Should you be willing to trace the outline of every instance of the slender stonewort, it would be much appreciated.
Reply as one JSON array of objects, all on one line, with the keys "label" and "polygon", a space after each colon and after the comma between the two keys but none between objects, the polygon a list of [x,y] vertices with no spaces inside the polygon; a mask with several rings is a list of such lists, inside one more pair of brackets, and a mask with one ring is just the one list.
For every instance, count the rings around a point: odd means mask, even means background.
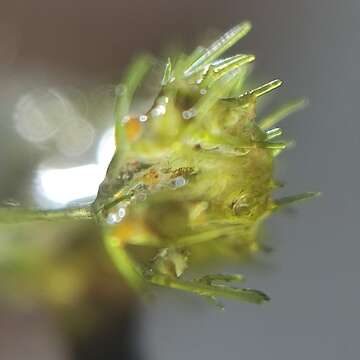
[{"label": "slender stonewort", "polygon": [[258,230],[263,221],[275,211],[289,204],[315,196],[318,193],[307,193],[275,200],[271,193],[281,185],[273,178],[273,161],[291,143],[281,140],[282,132],[276,125],[288,115],[304,106],[304,100],[292,102],[261,119],[256,120],[256,106],[261,97],[281,86],[281,80],[274,80],[250,90],[246,90],[246,79],[255,56],[247,53],[222,58],[225,52],[247,34],[251,27],[247,21],[228,31],[207,48],[198,47],[189,55],[181,54],[166,61],[158,95],[147,112],[136,116],[130,115],[130,108],[135,92],[154,63],[154,59],[148,55],[139,56],[128,69],[121,84],[117,87],[114,106],[116,150],[94,202],[88,208],[71,208],[56,210],[0,208],[0,222],[71,219],[96,221],[102,229],[104,244],[117,269],[135,290],[144,291],[151,284],[192,292],[218,303],[217,298],[229,298],[255,303],[264,303],[269,297],[261,291],[233,286],[234,282],[243,281],[242,275],[208,275],[194,279],[183,279],[189,264],[249,255],[262,250],[257,238]]}]

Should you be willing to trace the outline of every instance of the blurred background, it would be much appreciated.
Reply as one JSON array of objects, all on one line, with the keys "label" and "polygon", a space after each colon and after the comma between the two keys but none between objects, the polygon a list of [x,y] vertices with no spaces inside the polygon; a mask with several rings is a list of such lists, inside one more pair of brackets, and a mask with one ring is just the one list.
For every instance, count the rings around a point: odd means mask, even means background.
[{"label": "blurred background", "polygon": [[[226,270],[245,273],[251,285],[270,294],[272,301],[262,307],[228,302],[224,313],[198,299],[181,293],[161,291],[150,304],[138,304],[124,284],[110,285],[118,281],[102,252],[95,229],[52,227],[41,229],[20,226],[2,228],[0,234],[0,257],[3,264],[12,257],[13,246],[29,236],[40,262],[53,252],[55,240],[57,253],[71,252],[75,259],[70,264],[60,256],[60,271],[42,275],[42,281],[53,290],[47,294],[30,273],[20,278],[14,271],[0,278],[0,358],[14,360],[29,359],[143,359],[147,360],[184,359],[321,359],[328,360],[357,358],[360,317],[358,307],[360,298],[358,254],[360,250],[357,219],[360,195],[358,93],[360,78],[358,67],[360,55],[360,1],[315,0],[223,1],[109,0],[103,1],[1,0],[0,9],[0,201],[7,203],[38,204],[55,207],[69,203],[80,191],[82,199],[92,195],[103,175],[104,166],[111,153],[111,133],[105,131],[111,124],[111,95],[124,67],[136,53],[144,49],[160,56],[172,43],[189,50],[211,31],[225,30],[245,19],[252,20],[254,29],[233,51],[240,50],[257,54],[255,81],[283,78],[284,84],[272,99],[270,108],[297,97],[308,96],[311,106],[292,117],[282,126],[289,138],[296,138],[297,147],[282,155],[278,162],[277,176],[286,182],[286,194],[321,190],[322,198],[298,206],[294,212],[277,215],[267,223],[267,239],[275,252],[261,256],[257,262]],[[60,299],[56,289],[65,271],[71,273],[77,266],[89,269],[73,282],[89,279],[91,284],[79,294],[72,291],[77,286],[66,283],[67,292]],[[94,260],[83,261],[88,248],[84,240],[100,255]],[[86,300],[86,304],[63,311],[74,297]],[[53,306],[57,311],[42,305],[49,297],[56,300]],[[30,255],[25,251],[17,259],[24,266]],[[38,297],[26,297],[36,285]],[[90,324],[78,324],[78,318],[90,319]],[[12,289],[11,277],[22,290]],[[96,333],[86,333],[95,323]],[[80,177],[88,179],[87,183],[77,181]]]}]

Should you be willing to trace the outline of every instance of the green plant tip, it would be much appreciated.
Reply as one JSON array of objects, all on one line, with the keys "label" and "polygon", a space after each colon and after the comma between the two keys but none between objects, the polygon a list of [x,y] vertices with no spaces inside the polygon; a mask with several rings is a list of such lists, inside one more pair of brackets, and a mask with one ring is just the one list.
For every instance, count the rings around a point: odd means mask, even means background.
[{"label": "green plant tip", "polygon": [[180,54],[165,61],[159,93],[148,112],[130,115],[131,105],[136,92],[154,63],[153,56],[140,55],[130,66],[115,94],[114,114],[116,151],[93,204],[86,209],[66,209],[56,212],[28,209],[12,210],[0,209],[0,221],[11,221],[22,216],[28,220],[70,218],[95,219],[102,228],[105,246],[116,268],[135,290],[142,291],[150,284],[191,292],[206,298],[221,308],[218,298],[232,299],[258,304],[268,301],[269,297],[261,291],[233,286],[234,282],[245,281],[241,275],[214,274],[191,280],[184,279],[188,266],[221,260],[226,261],[252,256],[264,248],[258,242],[257,233],[264,220],[280,208],[318,195],[319,193],[306,193],[274,200],[271,192],[280,185],[273,177],[274,159],[292,143],[280,139],[283,131],[275,126],[284,118],[305,105],[305,100],[289,103],[259,121],[255,118],[257,103],[265,95],[275,90],[282,84],[282,80],[274,80],[252,89],[245,89],[249,66],[256,56],[242,54],[219,58],[250,31],[251,23],[244,22],[229,30],[207,48],[197,47],[191,55]]}]

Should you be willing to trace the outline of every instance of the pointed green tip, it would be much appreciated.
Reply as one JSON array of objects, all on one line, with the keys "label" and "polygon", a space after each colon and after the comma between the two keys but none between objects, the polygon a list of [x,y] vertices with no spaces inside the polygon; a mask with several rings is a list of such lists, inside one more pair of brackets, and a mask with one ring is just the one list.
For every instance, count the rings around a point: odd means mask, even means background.
[{"label": "pointed green tip", "polygon": [[198,58],[194,59],[192,63],[184,71],[184,76],[189,77],[195,72],[202,66],[209,64],[220,56],[230,48],[242,38],[247,35],[251,28],[251,24],[248,20],[235,26],[221,36],[214,42],[203,52],[200,53]]},{"label": "pointed green tip", "polygon": [[238,28],[241,28],[243,33],[246,34],[252,29],[252,25],[250,21],[248,20],[241,22],[238,26]]},{"label": "pointed green tip", "polygon": [[268,91],[274,90],[275,89],[279,87],[283,84],[283,81],[279,79],[276,79],[272,81],[267,84],[267,87]]},{"label": "pointed green tip", "polygon": [[323,195],[322,192],[308,192],[308,196],[305,198],[304,199],[304,200],[311,199],[319,197]]},{"label": "pointed green tip", "polygon": [[255,61],[256,57],[254,54],[250,54],[248,55],[247,56],[248,62],[252,62]]},{"label": "pointed green tip", "polygon": [[269,296],[263,292],[258,290],[252,289],[248,289],[244,288],[246,289],[241,289],[242,294],[243,298],[240,300],[245,300],[249,302],[249,303],[258,304],[262,304],[270,301],[271,300]]},{"label": "pointed green tip", "polygon": [[249,92],[250,94],[256,96],[254,97],[259,97],[270,92],[275,89],[281,86],[283,82],[281,80],[277,79],[274,80],[259,87]]},{"label": "pointed green tip", "polygon": [[267,116],[259,122],[259,125],[263,130],[268,129],[272,127],[293,113],[306,107],[309,103],[308,99],[302,98],[304,99],[299,99],[288,103],[282,106]]},{"label": "pointed green tip", "polygon": [[301,197],[299,200],[305,200],[321,196],[323,194],[320,192],[307,192],[303,194],[302,195],[302,197],[300,193],[299,197],[300,195]]},{"label": "pointed green tip", "polygon": [[294,107],[295,107],[296,105],[297,109],[301,109],[306,107],[308,106],[310,102],[309,99],[306,98],[302,98],[297,101],[293,103]]},{"label": "pointed green tip", "polygon": [[299,194],[295,195],[286,197],[280,199],[274,200],[275,210],[278,209],[291,205],[298,202],[308,200],[319,196],[323,193],[319,192],[306,192]]}]

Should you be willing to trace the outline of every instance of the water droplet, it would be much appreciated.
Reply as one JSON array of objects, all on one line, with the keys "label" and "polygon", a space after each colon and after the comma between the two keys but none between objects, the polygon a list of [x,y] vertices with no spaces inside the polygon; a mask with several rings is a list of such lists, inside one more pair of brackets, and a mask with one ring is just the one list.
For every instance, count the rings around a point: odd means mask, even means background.
[{"label": "water droplet", "polygon": [[117,214],[118,213],[112,212],[110,213],[109,213],[106,219],[106,221],[109,225],[113,225],[119,222],[119,218]]},{"label": "water droplet", "polygon": [[190,110],[185,110],[182,114],[183,118],[186,120],[188,120],[196,116],[196,110],[193,108],[188,109]]},{"label": "water droplet", "polygon": [[140,115],[139,117],[139,121],[142,122],[146,122],[148,120],[148,116],[146,115]]},{"label": "water droplet", "polygon": [[166,112],[166,107],[163,105],[157,105],[156,107],[151,110],[151,116],[154,117],[158,117],[164,115]]},{"label": "water droplet", "polygon": [[128,115],[127,115],[123,117],[121,121],[123,122],[121,123],[125,123],[130,122],[128,121],[132,118]]},{"label": "water droplet", "polygon": [[200,92],[201,95],[205,95],[207,92],[207,90],[205,89],[201,89]]},{"label": "water droplet", "polygon": [[123,207],[119,207],[117,211],[118,216],[120,220],[120,221],[125,217],[126,213],[126,209]]},{"label": "water droplet", "polygon": [[177,177],[171,181],[173,182],[171,183],[174,188],[177,188],[185,186],[187,184],[187,180],[184,177],[180,176],[181,177]]},{"label": "water droplet", "polygon": [[119,205],[111,211],[107,216],[106,221],[109,225],[112,225],[120,223],[125,216],[126,214],[126,208],[123,206]]},{"label": "water droplet", "polygon": [[156,100],[156,103],[159,105],[165,105],[169,102],[169,98],[166,96],[162,96],[160,97]]}]

